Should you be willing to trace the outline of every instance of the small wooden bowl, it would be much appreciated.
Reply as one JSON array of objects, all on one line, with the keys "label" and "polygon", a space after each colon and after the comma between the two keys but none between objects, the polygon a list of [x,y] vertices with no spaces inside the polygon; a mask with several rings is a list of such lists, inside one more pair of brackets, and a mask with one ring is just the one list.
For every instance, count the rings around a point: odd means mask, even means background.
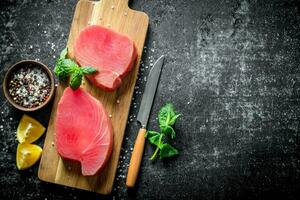
[{"label": "small wooden bowl", "polygon": [[[9,103],[16,108],[22,111],[26,111],[26,112],[39,110],[40,109],[47,105],[50,102],[54,95],[55,87],[54,83],[55,85],[54,77],[50,69],[45,65],[39,62],[32,60],[23,60],[11,66],[6,73],[4,79],[3,84],[3,88],[4,94]],[[48,99],[45,101],[40,105],[36,107],[31,108],[27,108],[20,105],[15,102],[10,95],[8,91],[9,89],[8,82],[10,79],[13,72],[18,69],[25,66],[27,66],[38,67],[44,70],[47,74],[50,80],[51,88],[51,90]]]}]

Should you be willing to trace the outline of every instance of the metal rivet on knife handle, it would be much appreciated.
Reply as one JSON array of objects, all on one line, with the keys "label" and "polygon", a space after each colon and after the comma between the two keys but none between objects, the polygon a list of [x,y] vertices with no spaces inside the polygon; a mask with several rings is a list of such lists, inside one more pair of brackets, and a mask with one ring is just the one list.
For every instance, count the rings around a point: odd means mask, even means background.
[{"label": "metal rivet on knife handle", "polygon": [[146,129],[144,128],[140,128],[138,135],[136,139],[130,162],[127,177],[126,182],[126,186],[129,188],[131,188],[135,186],[135,184],[139,171],[139,170],[141,163],[144,150],[145,139]]}]

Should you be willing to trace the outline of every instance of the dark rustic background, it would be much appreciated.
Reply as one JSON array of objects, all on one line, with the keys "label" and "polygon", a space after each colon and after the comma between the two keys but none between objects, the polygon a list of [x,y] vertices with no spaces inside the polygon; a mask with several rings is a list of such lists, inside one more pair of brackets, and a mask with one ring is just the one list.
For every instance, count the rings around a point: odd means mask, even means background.
[{"label": "dark rustic background", "polygon": [[[103,198],[112,199],[245,199],[268,199],[272,197],[283,199],[300,199],[300,140],[299,136],[300,100],[300,2],[283,0],[186,0],[132,0],[130,4],[132,8],[146,12],[151,19],[141,68],[121,154],[119,167],[112,195],[106,197],[96,194],[38,181],[37,174],[38,165],[26,171],[17,171],[15,164],[15,155],[17,144],[15,137],[17,125],[23,113],[12,108],[4,98],[1,90],[0,105],[0,199],[99,199]],[[23,59],[37,59],[53,68],[56,56],[65,47],[76,0],[0,0],[0,78],[2,82],[5,71],[12,64]],[[176,125],[177,137],[174,144],[180,151],[180,157],[166,161],[157,160],[154,164],[148,160],[154,149],[147,144],[136,191],[128,194],[125,187],[125,178],[131,150],[139,126],[135,121],[146,78],[152,63],[163,53],[168,57],[163,70],[149,125],[149,129],[158,129],[156,115],[160,107],[168,101],[172,102],[182,115]],[[46,126],[50,113],[50,107],[31,114]],[[44,136],[37,144],[43,145]]]}]

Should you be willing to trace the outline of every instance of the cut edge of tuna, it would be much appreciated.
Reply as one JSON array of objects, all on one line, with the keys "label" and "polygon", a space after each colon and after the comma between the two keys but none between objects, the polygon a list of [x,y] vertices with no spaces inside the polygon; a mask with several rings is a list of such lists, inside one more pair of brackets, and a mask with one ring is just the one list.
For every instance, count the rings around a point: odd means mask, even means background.
[{"label": "cut edge of tuna", "polygon": [[[112,153],[113,141],[113,129],[109,118],[101,102],[88,93],[84,89],[80,88],[74,91],[69,87],[65,89],[65,90],[58,104],[58,105],[55,123],[55,136],[56,148],[59,155],[64,159],[77,161],[81,163],[81,167],[82,175],[87,176],[95,175],[97,172],[101,172],[106,165]],[[82,107],[77,105],[82,104]]]},{"label": "cut edge of tuna", "polygon": [[97,69],[99,71],[87,77],[94,85],[106,91],[113,91],[120,87],[122,83],[122,79],[132,70],[135,64],[137,57],[137,52],[136,47],[133,41],[127,36],[119,33],[115,31],[104,27],[99,25],[92,25],[85,28],[81,31],[76,39],[74,47],[74,56],[77,62],[82,66],[91,66]]}]

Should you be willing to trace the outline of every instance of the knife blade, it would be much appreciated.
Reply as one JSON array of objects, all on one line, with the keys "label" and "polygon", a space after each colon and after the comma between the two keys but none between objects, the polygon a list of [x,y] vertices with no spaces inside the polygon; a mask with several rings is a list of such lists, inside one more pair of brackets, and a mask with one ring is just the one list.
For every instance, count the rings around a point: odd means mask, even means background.
[{"label": "knife blade", "polygon": [[138,114],[137,119],[141,124],[141,128],[139,130],[135,143],[131,158],[127,175],[126,184],[127,188],[131,188],[134,187],[138,174],[141,163],[143,153],[144,149],[145,139],[145,135],[147,131],[146,128],[148,121],[153,102],[155,95],[161,72],[164,61],[164,56],[161,56],[155,63],[149,73],[147,82],[145,88]]},{"label": "knife blade", "polygon": [[140,122],[142,127],[146,128],[148,121],[150,113],[157,87],[160,76],[160,75],[164,60],[164,56],[161,56],[155,63],[153,67],[151,69],[148,77],[148,81],[146,84],[145,90],[143,95],[141,103],[137,117],[137,121],[139,121]]}]

